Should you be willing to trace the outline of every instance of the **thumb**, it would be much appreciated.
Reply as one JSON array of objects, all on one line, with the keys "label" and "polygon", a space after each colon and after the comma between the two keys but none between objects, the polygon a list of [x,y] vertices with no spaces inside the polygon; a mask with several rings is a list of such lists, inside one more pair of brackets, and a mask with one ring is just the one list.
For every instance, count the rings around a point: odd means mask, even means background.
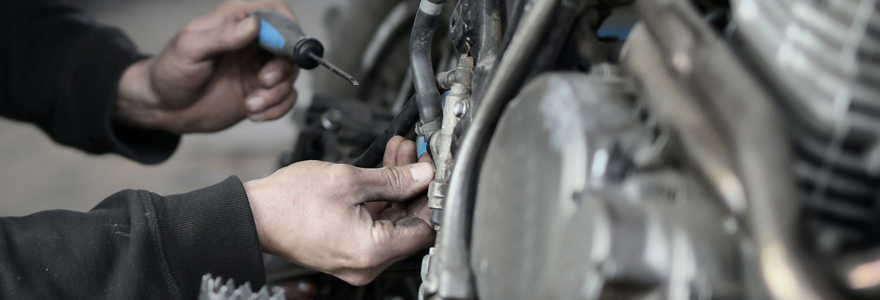
[{"label": "thumb", "polygon": [[187,55],[195,60],[204,60],[211,56],[219,53],[241,49],[256,39],[259,31],[259,25],[256,17],[252,16],[237,22],[228,22],[217,26],[199,30],[184,31],[181,35],[178,41],[180,47]]},{"label": "thumb", "polygon": [[359,202],[382,201],[406,201],[426,190],[434,175],[434,169],[432,164],[427,162],[423,162],[414,164],[374,169],[362,169],[355,179],[358,192],[362,195]]}]

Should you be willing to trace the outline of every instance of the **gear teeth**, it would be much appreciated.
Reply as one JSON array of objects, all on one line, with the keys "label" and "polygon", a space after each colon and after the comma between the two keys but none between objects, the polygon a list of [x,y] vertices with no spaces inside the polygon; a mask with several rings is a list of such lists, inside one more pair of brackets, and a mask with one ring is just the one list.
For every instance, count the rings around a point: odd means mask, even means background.
[{"label": "gear teeth", "polygon": [[270,296],[268,292],[268,290],[266,286],[263,286],[260,290],[258,296],[259,297],[263,297],[268,298]]},{"label": "gear teeth", "polygon": [[259,293],[254,293],[249,282],[247,282],[240,287],[236,288],[234,280],[230,278],[224,285],[221,277],[213,278],[209,273],[202,277],[199,300],[284,300],[285,296],[283,290],[279,288],[272,288],[272,294],[269,293],[269,289],[265,286],[260,289]]}]

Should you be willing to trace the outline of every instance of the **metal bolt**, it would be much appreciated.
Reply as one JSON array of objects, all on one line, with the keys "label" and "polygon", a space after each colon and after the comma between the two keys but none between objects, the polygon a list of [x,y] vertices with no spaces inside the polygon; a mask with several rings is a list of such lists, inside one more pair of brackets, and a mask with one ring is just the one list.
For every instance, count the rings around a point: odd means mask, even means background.
[{"label": "metal bolt", "polygon": [[691,72],[692,68],[692,63],[691,59],[688,54],[682,51],[680,51],[673,54],[671,59],[671,63],[674,70],[681,74],[687,74]]},{"label": "metal bolt", "polygon": [[334,109],[326,112],[322,115],[320,120],[321,124],[326,130],[335,131],[341,127],[340,122],[342,118],[342,113],[339,111]]},{"label": "metal bolt", "polygon": [[453,109],[453,115],[459,118],[463,117],[466,113],[468,108],[468,102],[466,101],[459,101],[454,104]]}]

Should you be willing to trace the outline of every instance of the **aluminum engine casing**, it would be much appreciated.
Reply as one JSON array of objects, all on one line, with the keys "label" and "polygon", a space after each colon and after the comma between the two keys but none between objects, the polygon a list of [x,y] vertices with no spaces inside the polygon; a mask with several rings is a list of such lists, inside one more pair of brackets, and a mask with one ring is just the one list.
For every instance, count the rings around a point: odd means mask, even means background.
[{"label": "aluminum engine casing", "polygon": [[497,127],[484,160],[477,190],[471,244],[471,267],[475,274],[479,299],[709,299],[741,298],[740,248],[736,241],[736,224],[693,172],[665,153],[673,143],[668,136],[652,126],[651,118],[639,106],[623,79],[572,73],[549,73],[532,80],[509,105]]}]

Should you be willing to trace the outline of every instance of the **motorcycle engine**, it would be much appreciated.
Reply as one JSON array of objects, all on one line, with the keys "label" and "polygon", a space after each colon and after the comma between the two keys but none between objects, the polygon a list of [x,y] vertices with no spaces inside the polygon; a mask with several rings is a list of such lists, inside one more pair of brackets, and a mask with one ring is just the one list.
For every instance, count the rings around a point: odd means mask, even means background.
[{"label": "motorcycle engine", "polygon": [[[592,66],[592,74],[553,72],[531,79],[507,107],[486,152],[479,179],[474,210],[470,263],[479,299],[828,299],[831,294],[871,298],[880,295],[880,197],[880,22],[877,1],[739,0],[717,9],[682,0],[646,0],[639,3],[644,19],[625,44],[622,56],[631,58],[627,72],[599,72],[608,65]],[[779,177],[750,170],[774,170]],[[752,116],[769,122],[749,124]],[[767,101],[757,106],[748,103],[759,98]],[[761,136],[762,123],[770,133]]]},{"label": "motorcycle engine", "polygon": [[733,15],[753,62],[759,67],[790,112],[797,161],[793,169],[797,179],[805,214],[804,225],[817,252],[838,254],[880,246],[880,202],[877,197],[880,186],[880,73],[880,20],[876,1],[765,1],[743,0],[738,2]]},{"label": "motorcycle engine", "polygon": [[663,150],[671,137],[661,132],[621,78],[570,73],[550,73],[534,79],[508,107],[491,142],[480,179],[475,210],[472,261],[480,299],[598,299],[602,296],[617,299],[709,299],[739,298],[740,272],[735,223],[691,171],[666,156]]}]

